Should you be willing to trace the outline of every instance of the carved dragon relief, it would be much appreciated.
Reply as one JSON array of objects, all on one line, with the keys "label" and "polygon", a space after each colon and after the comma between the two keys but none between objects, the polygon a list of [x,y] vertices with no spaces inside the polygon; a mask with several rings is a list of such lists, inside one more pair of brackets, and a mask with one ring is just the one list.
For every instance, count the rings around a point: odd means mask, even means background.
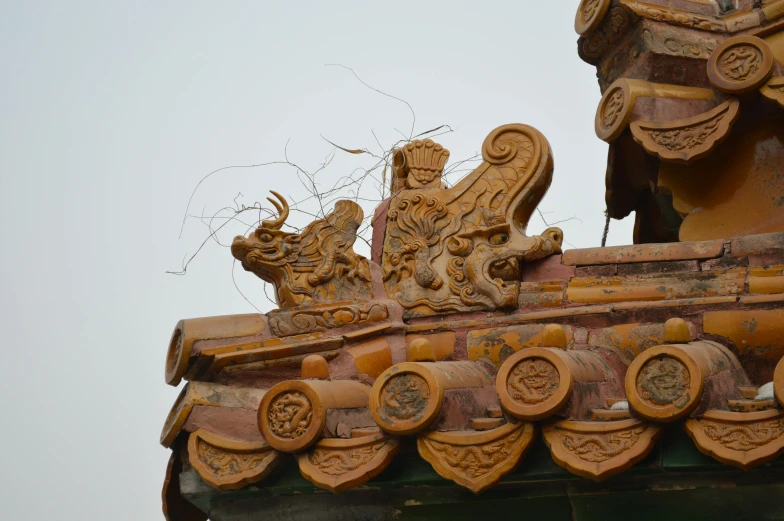
[{"label": "carved dragon relief", "polygon": [[[495,129],[485,140],[482,150],[484,162],[469,175],[452,188],[442,189],[432,181],[425,188],[402,190],[391,200],[382,261],[387,294],[400,302],[410,315],[514,308],[517,303],[521,264],[561,252],[562,232],[557,228],[549,228],[540,236],[526,236],[525,231],[528,220],[549,186],[553,169],[552,154],[548,143],[542,134],[527,125],[512,124]],[[411,170],[426,170],[428,165],[408,164]],[[408,161],[427,160],[428,155],[406,157]],[[440,181],[442,164],[435,179]]]},{"label": "carved dragon relief", "polygon": [[231,248],[233,256],[241,261],[243,268],[275,286],[278,304],[283,308],[329,302],[366,300],[371,297],[369,266],[367,260],[353,251],[352,247],[364,215],[360,206],[349,200],[337,201],[334,210],[323,219],[312,222],[300,233],[285,232],[280,229],[289,215],[289,205],[278,192],[271,191],[280,202],[267,198],[278,209],[279,215],[276,219],[263,221],[261,225],[247,237],[239,236],[234,239]]},{"label": "carved dragon relief", "polygon": [[775,459],[784,451],[784,414],[779,408],[746,413],[712,410],[706,411],[702,418],[687,420],[685,426],[687,432],[700,451],[723,463],[739,467],[745,470]]}]

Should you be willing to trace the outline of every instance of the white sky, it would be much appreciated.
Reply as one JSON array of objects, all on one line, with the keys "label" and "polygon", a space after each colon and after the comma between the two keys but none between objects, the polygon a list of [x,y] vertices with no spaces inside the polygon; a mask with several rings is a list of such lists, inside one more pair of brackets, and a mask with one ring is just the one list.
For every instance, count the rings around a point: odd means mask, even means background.
[{"label": "white sky", "polygon": [[[386,146],[411,129],[411,114],[406,106],[363,87],[348,71],[324,64],[337,63],[353,68],[367,83],[410,102],[416,112],[416,133],[447,123],[456,131],[438,138],[456,160],[474,155],[491,129],[512,121],[531,124],[546,134],[554,151],[556,168],[552,187],[540,207],[551,222],[576,216],[582,220],[561,223],[567,242],[576,247],[599,246],[603,223],[606,146],[593,133],[593,117],[600,96],[593,67],[578,59],[573,21],[577,0],[470,2],[215,2],[0,1],[0,217],[3,376],[0,382],[6,401],[1,435],[6,454],[0,479],[4,518],[16,520],[160,520],[160,489],[169,452],[157,444],[162,423],[178,392],[163,382],[164,357],[171,332],[178,318],[252,312],[231,281],[231,252],[210,242],[182,277],[170,275],[207,235],[205,225],[190,219],[181,240],[178,235],[189,194],[201,177],[219,167],[281,160],[287,141],[290,160],[314,170],[332,148],[320,135],[349,148],[376,147],[371,128]],[[211,214],[234,201],[251,204],[272,188],[296,200],[306,194],[290,167],[226,170],[205,182],[195,196],[191,212]],[[268,311],[259,280],[237,268],[237,284],[257,307]],[[324,176],[333,181],[369,160],[340,153]],[[608,244],[631,243],[631,218],[612,225]],[[547,226],[535,215],[528,230],[537,234]],[[310,220],[293,214],[292,222],[302,224]]]}]

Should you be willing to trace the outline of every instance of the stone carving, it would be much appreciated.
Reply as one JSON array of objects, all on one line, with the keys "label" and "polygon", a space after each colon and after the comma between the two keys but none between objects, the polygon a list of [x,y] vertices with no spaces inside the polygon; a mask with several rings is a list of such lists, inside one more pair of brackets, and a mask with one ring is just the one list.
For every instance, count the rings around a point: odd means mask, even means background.
[{"label": "stone carving", "polygon": [[544,438],[552,453],[553,458],[557,463],[575,474],[597,480],[602,480],[626,470],[649,453],[662,431],[659,427],[641,422],[632,418],[613,421],[585,422],[562,420],[543,427]]},{"label": "stone carving", "polygon": [[391,379],[381,392],[380,401],[384,416],[392,420],[407,420],[416,421],[424,415],[430,396],[430,390],[425,379],[418,375],[411,373],[406,373]]},{"label": "stone carving", "polygon": [[282,310],[269,312],[269,324],[273,332],[279,336],[287,336],[343,327],[350,324],[357,324],[383,321],[389,318],[388,308],[383,304],[377,303],[365,303],[361,304],[345,304],[329,306],[317,306],[293,310]]},{"label": "stone carving", "polygon": [[640,396],[643,400],[659,405],[678,404],[689,400],[688,390],[690,385],[690,375],[685,365],[675,358],[666,357],[650,359],[642,368],[637,379],[637,389]]},{"label": "stone carving", "polygon": [[709,58],[707,66],[708,77],[712,84],[721,90],[733,94],[741,94],[755,90],[764,85],[773,73],[774,61],[773,53],[769,45],[763,40],[755,36],[743,35],[730,38],[719,44]]},{"label": "stone carving", "polygon": [[348,439],[322,439],[309,451],[298,456],[299,467],[303,476],[318,486],[336,493],[361,485],[385,469],[399,450],[399,442],[380,433],[378,434]]},{"label": "stone carving", "polygon": [[739,113],[739,102],[735,99],[730,99],[708,112],[692,118],[667,122],[643,121],[635,121],[630,126],[634,139],[648,151],[664,160],[683,163],[688,163],[706,156],[720,143],[729,136],[729,132]]},{"label": "stone carving", "polygon": [[578,8],[575,19],[575,29],[577,33],[583,36],[590,34],[597,29],[602,22],[602,20],[610,6],[612,0],[582,0]]},{"label": "stone carving", "polygon": [[531,423],[506,424],[488,431],[476,432],[431,432],[417,437],[417,446],[420,455],[431,464],[438,474],[459,484],[477,493],[496,483],[505,475],[512,471],[528,448],[533,438],[534,429]]},{"label": "stone carving", "polygon": [[615,43],[621,39],[631,26],[631,18],[628,12],[618,5],[610,9],[598,29],[586,36],[581,38],[579,42],[579,49],[581,57],[590,63],[594,63],[599,58]]},{"label": "stone carving", "polygon": [[648,4],[634,0],[621,0],[622,5],[639,16],[656,21],[692,28],[717,32],[725,32],[726,28],[725,23],[717,19],[688,12],[683,10]]},{"label": "stone carving", "polygon": [[275,286],[278,303],[283,308],[322,302],[349,301],[361,299],[369,299],[371,295],[369,267],[365,258],[354,253],[352,247],[356,237],[356,233],[363,219],[363,210],[354,201],[342,200],[337,202],[333,211],[323,219],[314,221],[300,233],[283,232],[281,228],[289,214],[288,203],[279,193],[272,192],[280,202],[268,198],[279,211],[279,218],[265,221],[247,238],[240,236],[235,238],[231,248],[233,256],[242,262],[242,267]]},{"label": "stone carving", "polygon": [[560,377],[558,371],[549,361],[542,359],[525,359],[514,367],[507,381],[509,395],[515,400],[528,404],[540,403],[553,395],[560,383]]},{"label": "stone carving", "polygon": [[[507,125],[493,131],[483,145],[484,163],[454,187],[444,190],[428,184],[425,188],[401,191],[392,199],[388,216],[382,265],[387,294],[401,302],[408,316],[475,310],[491,310],[516,306],[521,263],[541,258],[560,251],[562,232],[556,228],[547,229],[543,235],[530,237],[523,234],[528,220],[549,185],[553,168],[549,144],[539,132],[525,125]],[[410,172],[406,182],[415,175]]]},{"label": "stone carving", "polygon": [[630,429],[607,433],[584,434],[580,433],[567,433],[562,436],[562,443],[565,449],[574,454],[581,459],[591,462],[600,462],[605,461],[626,451],[638,441],[639,437],[646,429],[643,424]]},{"label": "stone carving", "polygon": [[220,490],[229,490],[238,489],[252,483],[258,482],[269,474],[277,463],[280,454],[262,441],[256,442],[239,441],[221,437],[200,429],[190,435],[188,446],[189,459],[191,464],[206,483]]},{"label": "stone carving", "polygon": [[784,452],[784,413],[779,408],[753,412],[733,412],[718,410],[707,410],[702,418],[686,420],[686,430],[700,451],[721,462],[739,467],[745,470],[772,460]]},{"label": "stone carving", "polygon": [[403,153],[405,161],[403,168],[406,176],[406,188],[423,188],[427,187],[440,188],[443,170],[450,153],[440,145],[429,139],[412,141],[403,147]]},{"label": "stone carving", "polygon": [[313,409],[311,402],[304,393],[297,391],[289,391],[276,396],[271,403],[268,414],[269,426],[270,430],[278,437],[290,439],[297,438],[305,434],[309,427],[312,419]]}]

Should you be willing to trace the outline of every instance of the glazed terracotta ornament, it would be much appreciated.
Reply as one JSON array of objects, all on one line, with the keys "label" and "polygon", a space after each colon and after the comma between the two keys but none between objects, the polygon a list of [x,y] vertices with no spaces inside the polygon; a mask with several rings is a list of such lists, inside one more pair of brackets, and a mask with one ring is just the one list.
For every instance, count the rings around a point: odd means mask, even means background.
[{"label": "glazed terracotta ornament", "polygon": [[436,422],[440,415],[447,396],[454,396],[454,403],[463,410],[461,416],[470,418],[478,416],[490,406],[497,405],[497,401],[482,401],[481,395],[489,396],[493,380],[492,368],[482,362],[464,361],[435,361],[435,354],[429,341],[422,337],[413,341],[408,348],[407,361],[393,366],[382,373],[376,380],[370,392],[370,412],[379,427],[390,434],[405,435],[423,431]]},{"label": "glazed terracotta ornament", "polygon": [[500,127],[492,131],[482,145],[483,163],[453,187],[442,188],[435,172],[442,170],[445,152],[426,142],[415,142],[404,147],[406,188],[397,191],[387,205],[381,260],[384,284],[389,298],[397,300],[404,309],[404,317],[424,316],[460,312],[508,309],[518,307],[520,273],[523,264],[560,252],[563,235],[561,229],[549,228],[539,235],[526,236],[526,227],[532,214],[551,183],[553,161],[549,144],[541,133],[529,126],[514,124]]},{"label": "glazed terracotta ornament", "polygon": [[218,316],[181,320],[176,325],[171,338],[167,352],[165,378],[169,385],[177,386],[187,371],[191,354],[196,343],[213,341],[217,339],[224,340],[228,343],[234,342],[238,337],[252,337],[262,334],[267,328],[267,320],[265,316],[260,314],[247,314],[241,315]]},{"label": "glazed terracotta ornament", "polygon": [[467,488],[477,494],[494,485],[515,468],[530,446],[535,432],[534,425],[530,423],[510,423],[497,428],[484,431],[430,432],[420,435],[417,439],[417,445],[420,456],[431,464],[435,471],[441,476]]},{"label": "glazed terracotta ornament", "polygon": [[781,108],[784,108],[784,76],[774,76],[762,87],[760,89],[761,94],[768,99],[778,103]]},{"label": "glazed terracotta ornament", "polygon": [[[367,408],[369,386],[356,381],[348,380],[330,381],[326,359],[317,355],[311,355],[302,363],[302,379],[280,382],[268,390],[258,410],[258,425],[265,440],[275,449],[284,452],[299,452],[315,444],[322,435],[326,426],[328,414],[335,410]],[[372,424],[372,420],[368,420],[368,425]]]},{"label": "glazed terracotta ornament", "polygon": [[[607,396],[618,396],[623,393],[616,383],[620,377],[609,363],[598,352],[587,350],[565,350],[558,348],[527,348],[519,351],[507,359],[499,370],[496,379],[496,389],[502,406],[506,412],[520,419],[531,421],[543,419],[563,411],[576,392],[579,396],[579,408],[587,413],[591,408],[599,406],[605,402]],[[575,384],[580,384],[579,392],[575,390]],[[613,388],[611,392],[606,392],[605,387]]]},{"label": "glazed terracotta ornament", "polygon": [[320,488],[337,493],[359,486],[379,474],[387,467],[399,450],[399,441],[380,433],[346,439],[326,438],[320,440],[306,452],[300,453],[297,457],[301,475]]},{"label": "glazed terracotta ornament", "polygon": [[543,437],[551,452],[554,461],[574,474],[594,480],[600,481],[629,469],[648,454],[663,431],[660,427],[627,417],[629,412],[625,410],[627,418],[615,421],[594,421],[590,422],[562,420],[543,426]]},{"label": "glazed terracotta ornament", "polygon": [[744,94],[758,89],[764,85],[773,73],[774,67],[774,57],[773,52],[768,44],[760,38],[748,35],[741,35],[729,38],[716,47],[707,62],[707,72],[709,80],[716,88],[730,94]]},{"label": "glazed terracotta ornament", "polygon": [[660,122],[656,121],[635,121],[631,123],[630,128],[635,141],[644,147],[646,151],[665,161],[687,164],[706,156],[719,144],[728,137],[731,129],[739,113],[739,102],[735,99],[730,99],[715,108],[703,114],[680,120]]},{"label": "glazed terracotta ornament", "polygon": [[369,300],[371,296],[369,264],[368,260],[352,251],[357,231],[364,217],[361,207],[353,201],[341,200],[336,203],[334,210],[324,218],[312,222],[300,233],[286,232],[281,229],[289,214],[289,206],[285,198],[276,192],[272,192],[276,199],[268,198],[280,213],[275,219],[263,221],[261,225],[247,237],[238,236],[232,241],[231,254],[242,263],[243,268],[275,286],[277,302],[281,308],[345,301]]},{"label": "glazed terracotta ornament", "polygon": [[171,447],[178,436],[182,431],[193,431],[200,422],[199,417],[209,416],[210,412],[221,410],[225,420],[232,419],[231,425],[226,425],[224,429],[243,434],[253,433],[256,428],[250,429],[249,420],[256,415],[256,411],[266,393],[264,389],[234,387],[204,382],[190,382],[183,389],[171,409],[164,424],[160,437],[160,443],[165,447]]},{"label": "glazed terracotta ornament", "polygon": [[598,106],[595,118],[595,130],[598,137],[607,142],[611,142],[618,138],[626,128],[631,120],[638,98],[671,98],[688,101],[695,100],[707,101],[713,99],[714,93],[709,89],[675,85],[653,83],[639,79],[620,78],[606,89]]},{"label": "glazed terracotta ornament", "polygon": [[198,429],[190,435],[188,443],[188,454],[191,465],[206,483],[219,490],[232,490],[239,489],[262,480],[274,469],[280,458],[280,454],[263,441],[250,442],[231,439],[213,434],[203,429]]},{"label": "glazed terracotta ornament", "polygon": [[775,459],[784,452],[784,411],[776,408],[754,412],[734,412],[722,410],[708,410],[699,418],[686,420],[686,430],[700,451],[720,462],[746,470]]},{"label": "glazed terracotta ornament", "polygon": [[574,26],[577,33],[582,36],[586,36],[592,33],[598,29],[602,22],[611,4],[611,0],[582,0],[576,13]]},{"label": "glazed terracotta ornament", "polygon": [[773,389],[774,395],[781,407],[784,407],[784,358],[781,358],[777,364],[774,371],[773,385]]},{"label": "glazed terracotta ornament", "polygon": [[[750,385],[737,359],[728,349],[715,342],[700,341],[686,344],[662,345],[648,349],[634,359],[626,372],[625,387],[630,407],[641,417],[654,422],[672,422],[689,415],[702,403],[703,409],[726,404],[728,399],[741,398],[737,387]],[[707,378],[714,380],[713,391],[703,396]]]}]

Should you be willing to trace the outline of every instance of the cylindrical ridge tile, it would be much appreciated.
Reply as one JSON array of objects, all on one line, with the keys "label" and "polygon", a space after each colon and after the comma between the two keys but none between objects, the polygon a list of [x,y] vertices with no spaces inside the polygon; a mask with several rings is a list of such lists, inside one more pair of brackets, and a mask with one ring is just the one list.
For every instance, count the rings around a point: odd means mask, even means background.
[{"label": "cylindrical ridge tile", "polygon": [[[660,345],[647,350],[635,358],[628,368],[625,381],[626,394],[631,408],[640,416],[650,421],[663,422],[671,422],[689,415],[696,409],[703,397],[706,380],[723,375],[728,379],[745,378],[734,355],[728,350],[716,343],[707,341],[700,341],[687,344]],[[737,388],[737,384],[745,384],[744,380],[715,387],[720,388]],[[726,399],[732,396],[715,397],[726,404]]]},{"label": "cylindrical ridge tile", "polygon": [[368,406],[369,387],[359,382],[347,380],[330,381],[326,380],[308,379],[281,382],[272,387],[262,400],[258,413],[259,427],[264,438],[273,448],[285,452],[295,452],[303,450],[315,443],[321,436],[326,425],[327,413],[330,409],[354,409]]},{"label": "cylindrical ridge tile", "polygon": [[401,435],[416,433],[425,429],[437,419],[443,405],[445,392],[454,389],[481,388],[492,385],[492,378],[481,362],[465,361],[452,361],[448,362],[403,362],[388,369],[377,378],[370,392],[370,411],[377,425],[389,433]]},{"label": "cylindrical ridge tile", "polygon": [[574,382],[605,382],[612,374],[612,370],[603,358],[595,352],[586,350],[574,350],[568,351],[552,348],[528,348],[520,351],[508,358],[501,367],[496,378],[496,388],[502,407],[510,414],[523,420],[532,421],[552,416],[562,410],[570,398]]}]

